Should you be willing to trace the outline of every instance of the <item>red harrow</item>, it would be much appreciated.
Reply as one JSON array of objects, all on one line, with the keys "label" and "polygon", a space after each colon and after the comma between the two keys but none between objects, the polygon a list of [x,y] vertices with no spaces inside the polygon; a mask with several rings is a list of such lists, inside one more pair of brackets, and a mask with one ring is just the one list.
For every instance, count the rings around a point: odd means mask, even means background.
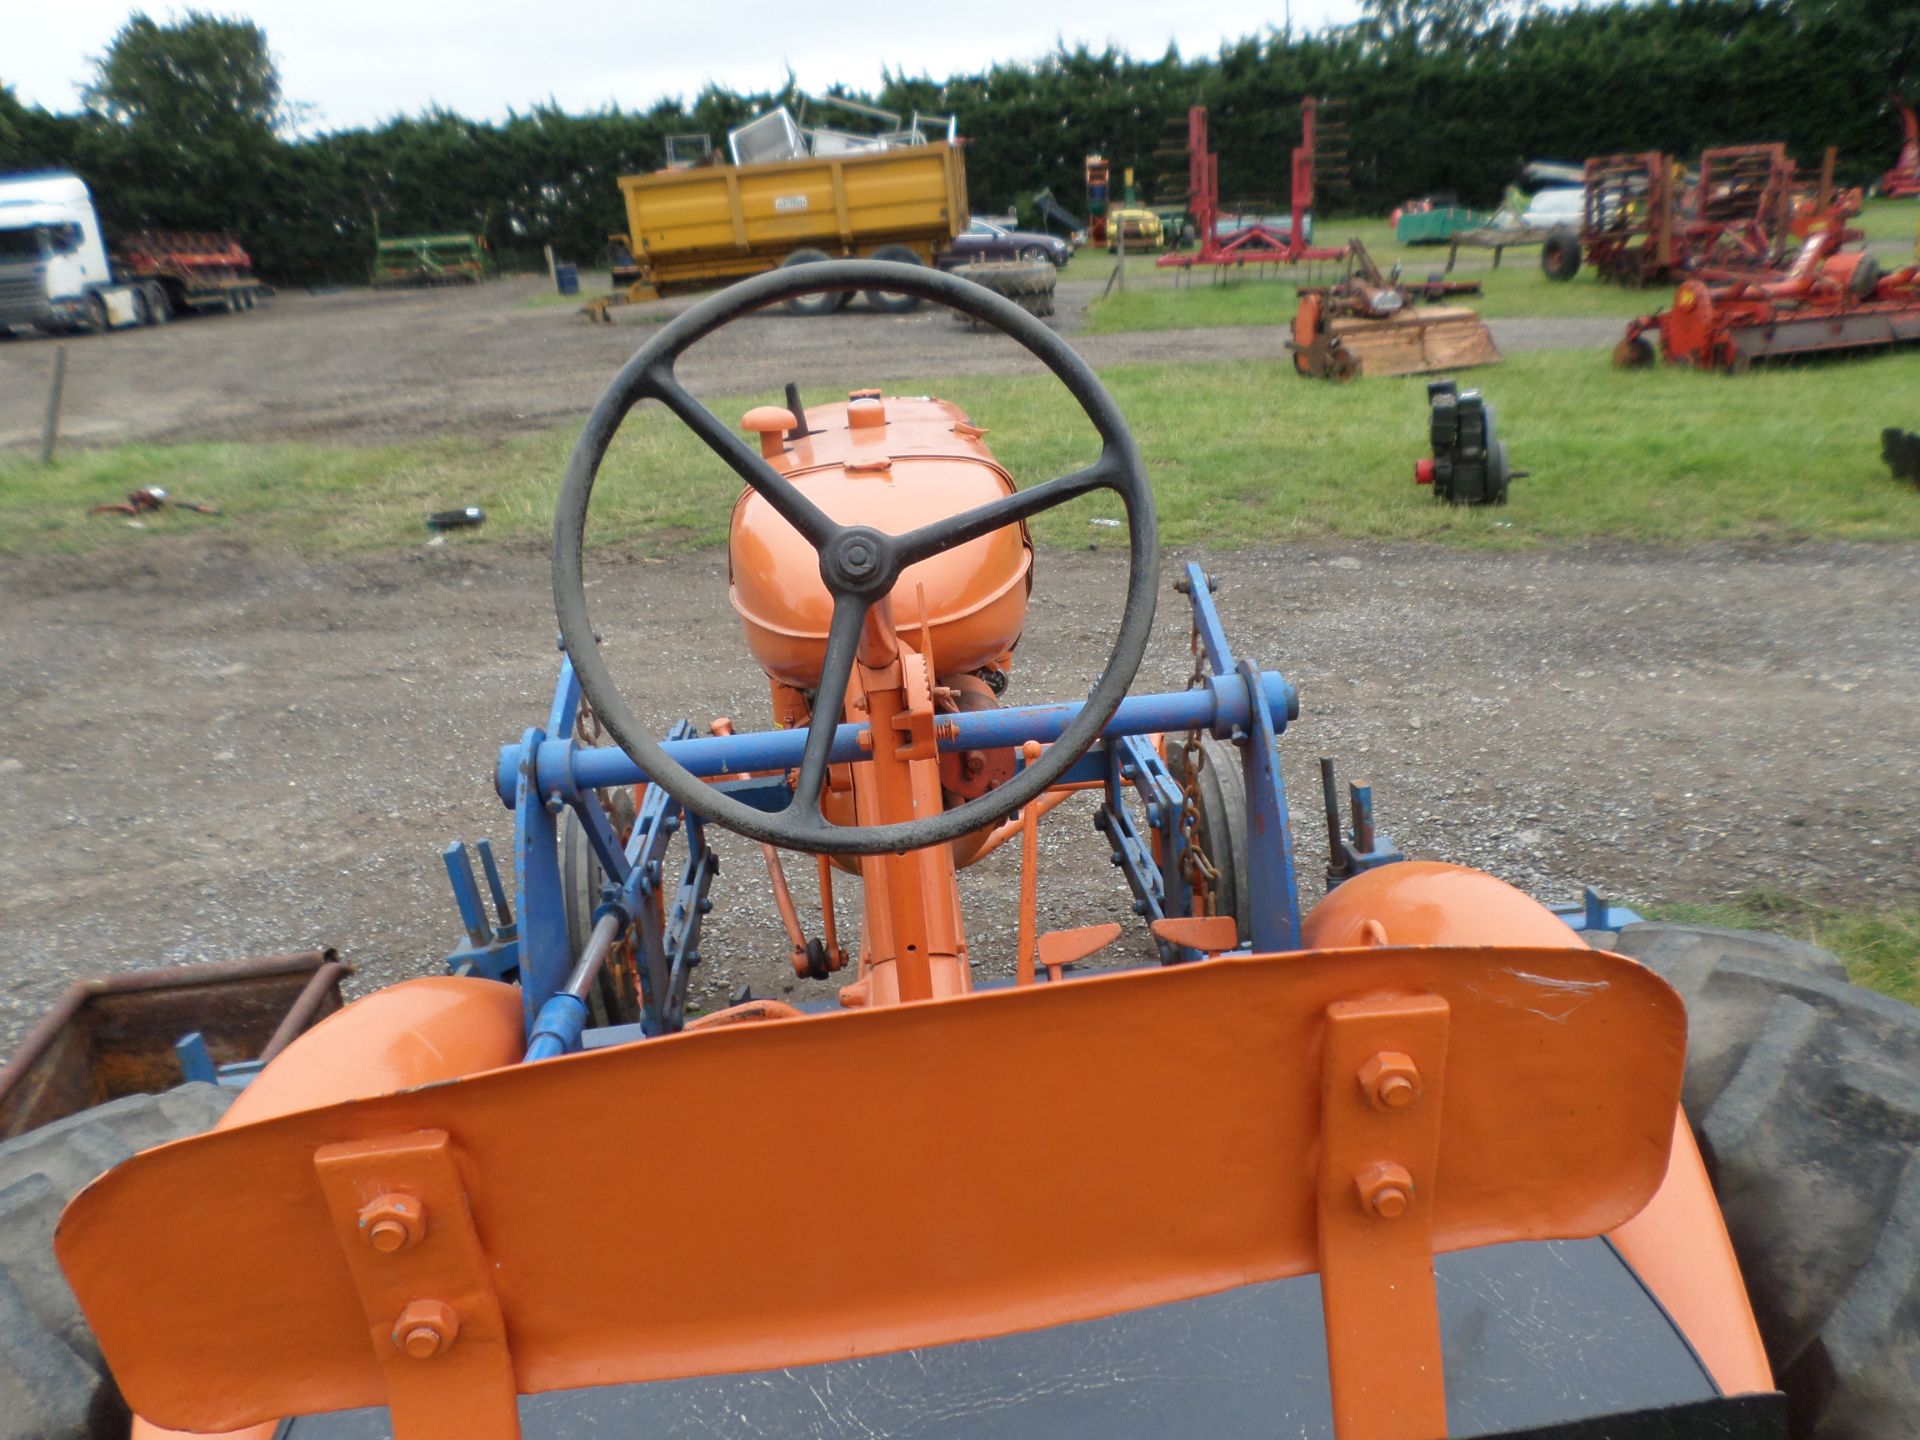
[{"label": "red harrow", "polygon": [[1208,264],[1216,267],[1339,260],[1346,256],[1346,248],[1309,246],[1307,233],[1314,204],[1317,174],[1323,163],[1330,163],[1336,174],[1343,173],[1345,151],[1326,147],[1345,142],[1344,128],[1320,121],[1320,106],[1330,103],[1310,96],[1302,101],[1302,139],[1291,155],[1289,218],[1285,232],[1255,220],[1234,227],[1223,220],[1219,200],[1218,155],[1209,148],[1208,111],[1203,105],[1190,108],[1188,120],[1188,204],[1201,239],[1198,252],[1163,254],[1155,264],[1185,270]]},{"label": "red harrow", "polygon": [[1808,236],[1784,276],[1761,278],[1708,269],[1682,282],[1670,309],[1632,321],[1614,353],[1615,365],[1626,368],[1650,365],[1655,357],[1654,334],[1666,363],[1738,373],[1748,370],[1756,359],[1860,349],[1920,341],[1920,264],[1883,274],[1875,258],[1863,251],[1840,252],[1846,232],[1829,226]]}]

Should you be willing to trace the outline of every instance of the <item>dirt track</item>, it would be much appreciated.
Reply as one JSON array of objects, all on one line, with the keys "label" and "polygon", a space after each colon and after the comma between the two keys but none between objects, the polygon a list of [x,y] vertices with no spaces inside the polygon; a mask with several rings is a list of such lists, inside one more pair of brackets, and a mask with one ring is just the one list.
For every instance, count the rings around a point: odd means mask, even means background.
[{"label": "dirt track", "polygon": [[[300,439],[336,443],[370,443],[449,433],[491,436],[579,421],[618,368],[660,321],[692,302],[676,299],[620,310],[615,326],[592,326],[567,305],[528,306],[547,289],[543,281],[514,276],[476,289],[281,295],[248,315],[198,318],[166,329],[71,341],[63,434],[73,442]],[[848,310],[824,319],[762,314],[727,329],[689,352],[679,371],[688,385],[705,394],[779,389],[788,380],[845,371],[849,356],[861,356],[864,383],[1038,367],[1009,340],[956,327],[946,312],[929,306],[903,317],[876,317],[858,300]],[[1285,333],[1276,328],[1230,328],[1090,336],[1077,335],[1098,282],[1063,283],[1055,323],[1095,365],[1285,357]],[[0,448],[38,443],[52,345],[22,340],[0,346]],[[1506,350],[1612,345],[1621,326],[1614,320],[1492,321],[1495,337]]]},{"label": "dirt track", "polygon": [[[1840,900],[1915,893],[1920,884],[1920,812],[1912,805],[1920,738],[1920,620],[1915,547],[1806,547],[1782,553],[1579,550],[1510,555],[1350,546],[1244,552],[1217,559],[1222,605],[1236,643],[1301,686],[1303,717],[1283,742],[1307,890],[1323,860],[1313,759],[1327,752],[1376,783],[1383,825],[1410,853],[1479,863],[1539,893],[1570,898],[1583,879],[1628,900],[1710,897],[1766,884]],[[0,1053],[69,978],[121,968],[337,944],[359,965],[362,985],[434,969],[458,933],[437,852],[453,836],[511,835],[484,778],[496,748],[543,715],[555,662],[544,556],[443,548],[365,564],[310,566],[221,546],[187,544],[73,566],[13,562],[0,579],[0,806],[9,819],[0,858]],[[606,559],[592,570],[597,617],[644,720],[728,714],[764,726],[766,698],[727,607],[719,555],[662,564]],[[1079,695],[1109,640],[1121,570],[1117,555],[1045,554],[1011,701]],[[745,982],[776,996],[792,982],[754,852],[728,844],[700,994],[708,1000]],[[1077,801],[1043,829],[1042,904],[1050,926],[1120,915],[1125,900]],[[1015,858],[1009,846],[966,880],[975,953],[1000,970],[1011,943]],[[1180,685],[1187,669],[1185,621],[1168,556],[1154,656],[1138,684]],[[852,925],[855,887],[845,887],[840,914]]]}]

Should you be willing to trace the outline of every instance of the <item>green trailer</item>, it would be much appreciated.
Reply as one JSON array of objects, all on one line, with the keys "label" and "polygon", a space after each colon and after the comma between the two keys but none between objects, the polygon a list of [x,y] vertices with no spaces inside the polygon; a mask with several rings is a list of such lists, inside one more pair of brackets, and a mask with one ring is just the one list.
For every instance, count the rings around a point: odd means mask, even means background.
[{"label": "green trailer", "polygon": [[1435,245],[1448,243],[1456,232],[1474,229],[1485,224],[1489,216],[1458,205],[1433,204],[1425,208],[1417,208],[1421,202],[1413,202],[1398,214],[1395,225],[1395,240],[1402,245]]},{"label": "green trailer", "polygon": [[377,239],[371,279],[375,288],[409,285],[475,284],[488,277],[490,267],[486,242],[482,236],[467,234],[444,234]]}]

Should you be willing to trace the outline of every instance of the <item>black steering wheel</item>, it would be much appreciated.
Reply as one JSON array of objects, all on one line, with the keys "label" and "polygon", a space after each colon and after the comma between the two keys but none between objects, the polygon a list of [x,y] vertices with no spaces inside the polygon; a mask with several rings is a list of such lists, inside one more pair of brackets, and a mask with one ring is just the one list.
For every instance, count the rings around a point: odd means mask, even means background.
[{"label": "black steering wheel", "polygon": [[[900,852],[946,842],[1013,814],[1053,784],[1093,743],[1124,697],[1144,654],[1154,614],[1158,569],[1157,521],[1143,462],[1120,410],[1087,364],[1043,323],[981,286],[930,268],[871,260],[845,260],[785,267],[736,284],[684,311],[628,360],[595,406],[570,457],[556,510],[552,571],[559,632],[593,711],[625,754],[687,810],[748,838],[800,851],[855,855]],[[581,548],[591,492],[605,453],[629,409],[646,398],[660,401],[815,548],[833,607],[817,691],[791,803],[777,814],[756,809],[699,780],[671,758],[633,717],[599,653],[584,594]],[[741,316],[801,294],[860,290],[898,292],[936,301],[1002,331],[1038,358],[1070,390],[1102,440],[1101,456],[1091,465],[901,535],[835,522],[679,384],[673,365],[691,345]],[[1114,646],[1084,705],[1040,759],[985,795],[934,816],[880,825],[832,825],[820,805],[835,729],[843,720],[846,693],[868,608],[889,593],[906,567],[1102,487],[1119,493],[1128,517],[1129,569],[1125,604]]]}]

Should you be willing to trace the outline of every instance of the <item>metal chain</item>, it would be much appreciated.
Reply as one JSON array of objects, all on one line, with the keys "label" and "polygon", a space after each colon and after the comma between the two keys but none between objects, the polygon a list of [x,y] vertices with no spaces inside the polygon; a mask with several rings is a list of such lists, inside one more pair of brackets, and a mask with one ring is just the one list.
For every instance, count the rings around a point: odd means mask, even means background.
[{"label": "metal chain", "polygon": [[[1196,795],[1197,775],[1201,751],[1198,731],[1188,730],[1182,748],[1183,770],[1181,802],[1178,824],[1183,843],[1182,873],[1193,895],[1197,914],[1211,916],[1213,892],[1218,880],[1218,872],[1199,844]],[[1186,689],[1203,688],[1208,681],[1208,671],[1196,623],[1191,632],[1190,645],[1194,662]]]}]

